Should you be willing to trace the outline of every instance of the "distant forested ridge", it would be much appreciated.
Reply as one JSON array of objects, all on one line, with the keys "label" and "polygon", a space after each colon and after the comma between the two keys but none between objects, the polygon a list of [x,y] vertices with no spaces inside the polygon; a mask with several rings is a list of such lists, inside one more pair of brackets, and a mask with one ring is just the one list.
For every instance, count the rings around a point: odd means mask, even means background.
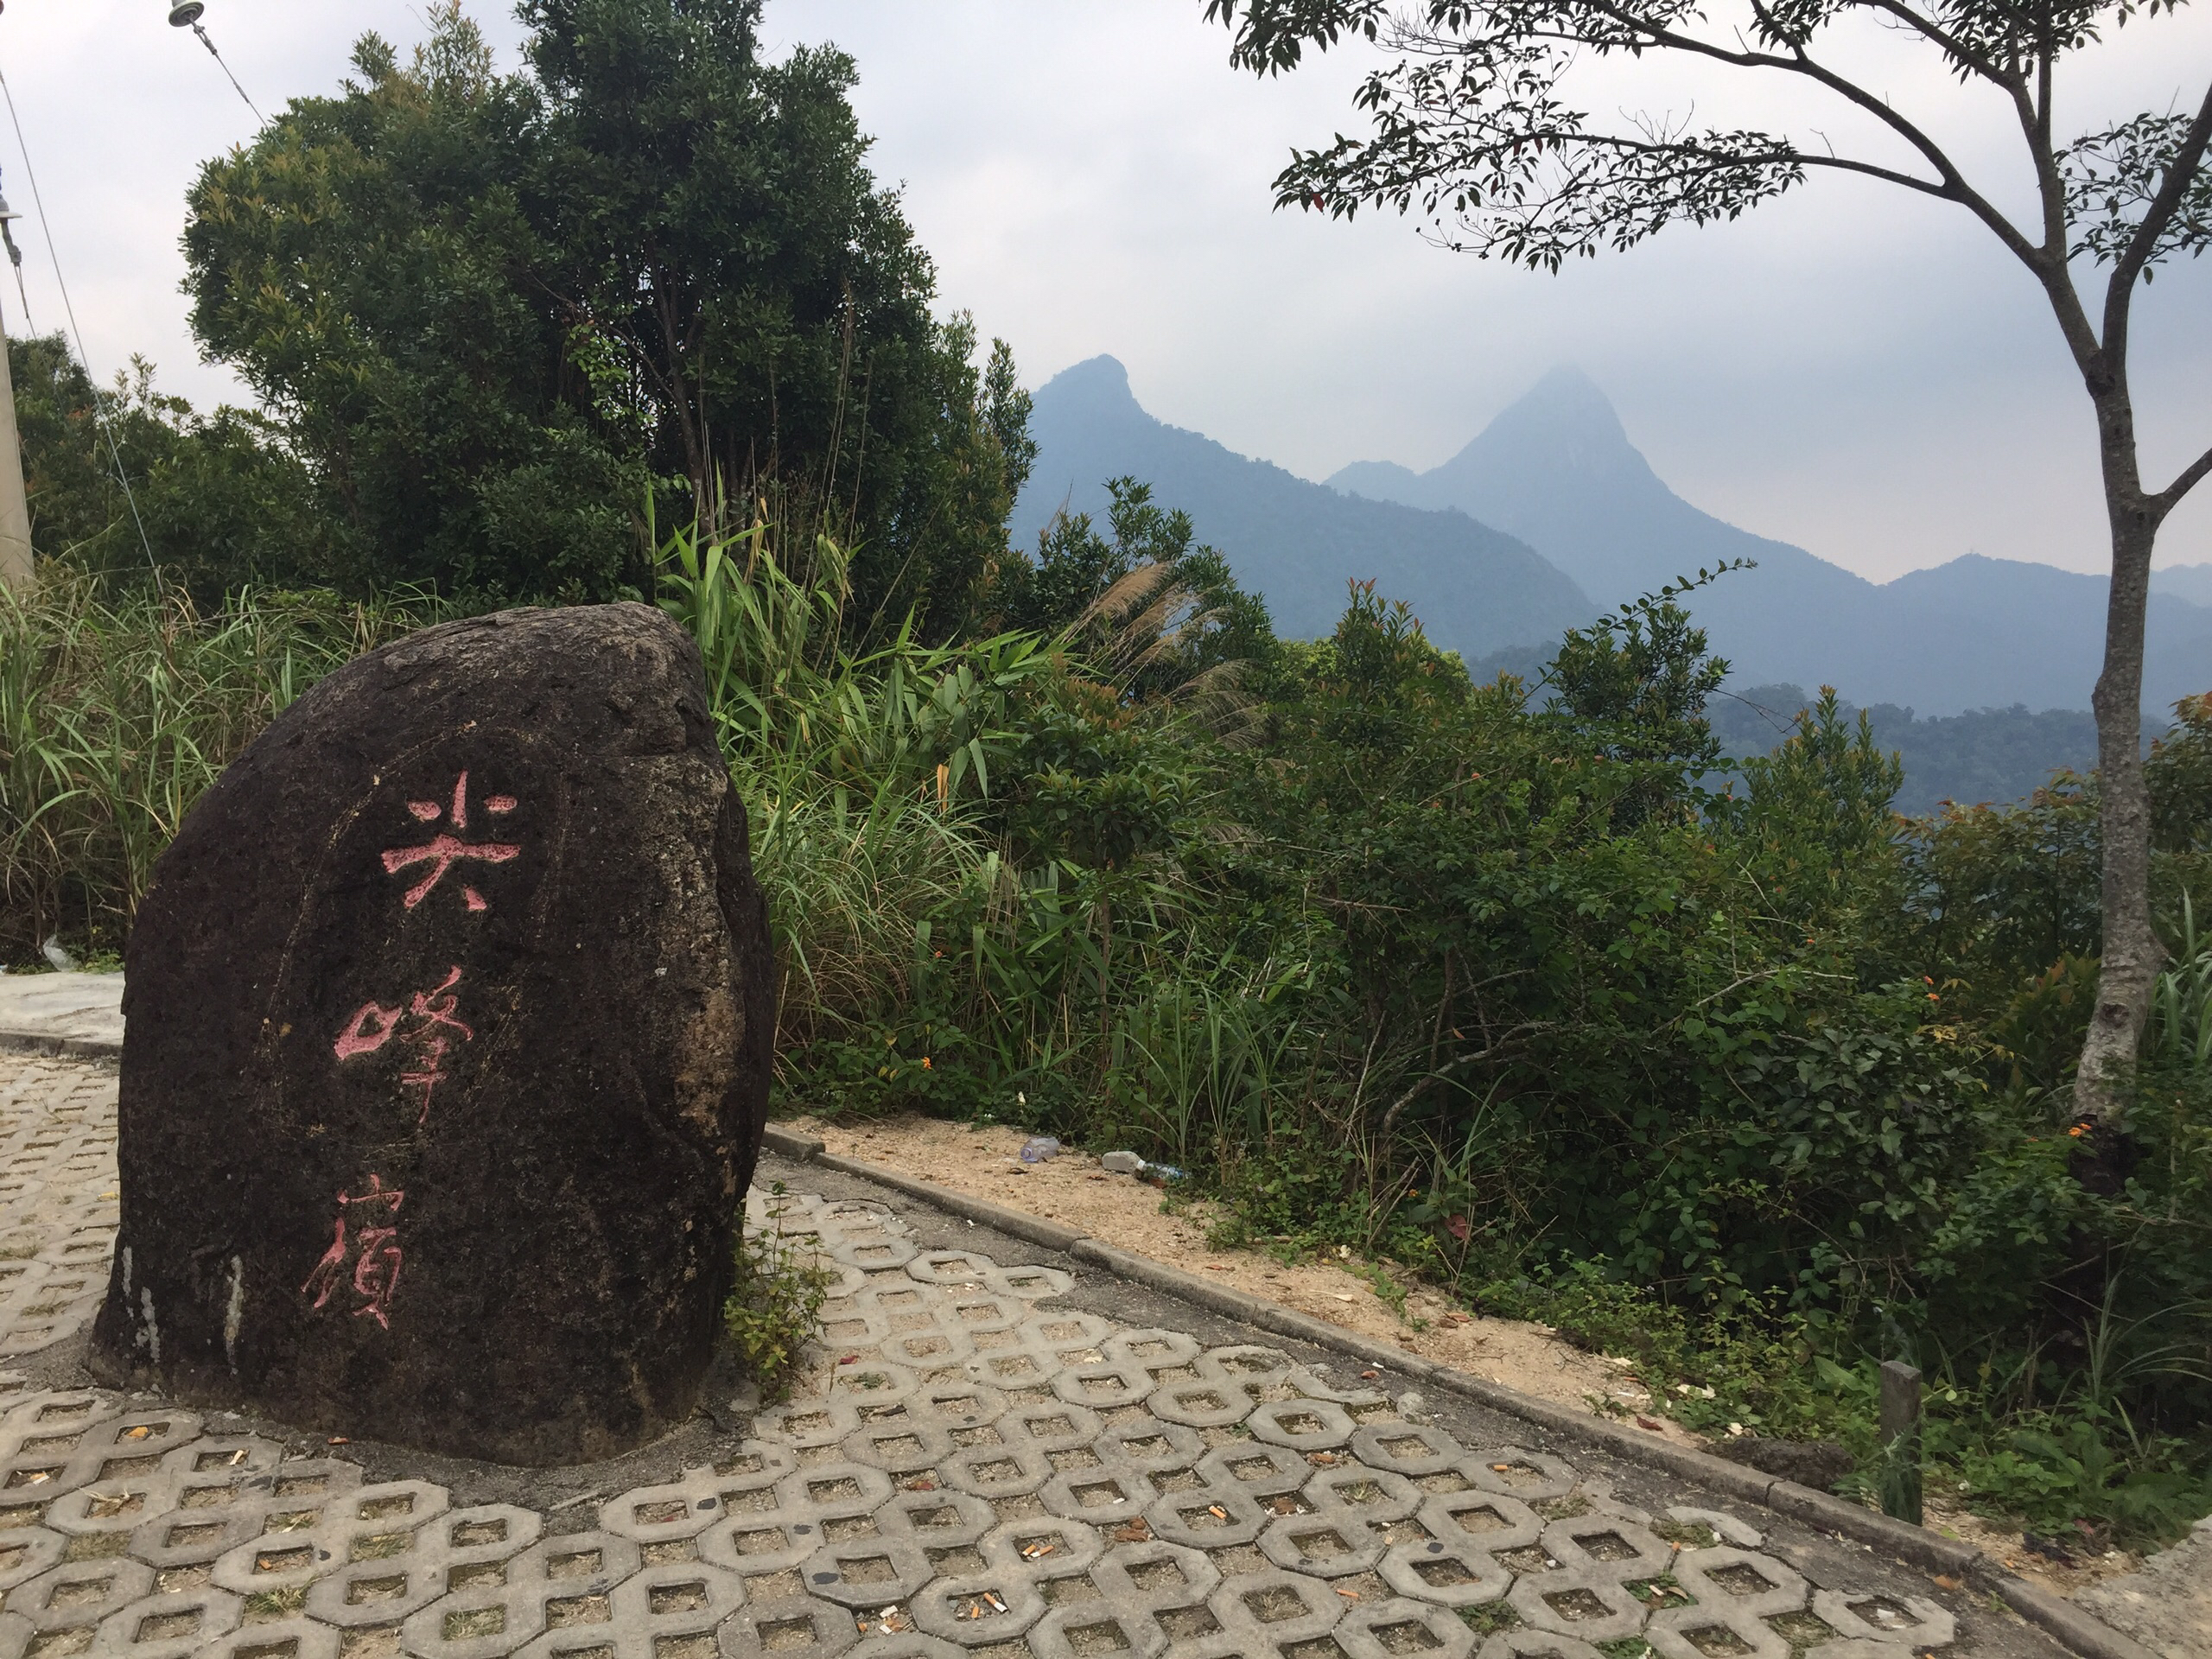
[{"label": "distant forested ridge", "polygon": [[[2061,769],[2087,774],[2096,764],[2094,715],[2085,710],[2048,709],[2033,713],[2023,705],[1976,709],[1954,715],[1920,717],[1910,708],[1879,702],[1866,709],[1877,747],[1900,755],[1904,779],[1891,804],[1910,817],[1928,814],[1947,801],[1963,805],[2008,804],[2028,798]],[[1763,755],[1789,736],[1798,713],[1818,702],[1801,686],[1778,683],[1722,692],[1707,709],[1716,735],[1731,758]],[[2145,717],[2145,742],[2167,732],[2172,721]],[[1854,721],[1859,709],[1846,702],[1841,711]]]}]

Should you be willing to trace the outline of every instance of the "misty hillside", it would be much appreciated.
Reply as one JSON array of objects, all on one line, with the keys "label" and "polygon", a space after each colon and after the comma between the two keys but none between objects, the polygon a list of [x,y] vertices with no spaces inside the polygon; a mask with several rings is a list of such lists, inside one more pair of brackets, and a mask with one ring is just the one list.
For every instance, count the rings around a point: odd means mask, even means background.
[{"label": "misty hillside", "polygon": [[[1963,805],[2009,804],[2031,796],[2062,768],[2084,773],[2097,765],[2095,718],[2087,711],[2051,709],[2033,713],[2023,706],[1976,709],[1949,716],[1918,717],[1911,709],[1882,702],[1866,709],[1875,741],[1882,748],[1897,753],[1905,772],[1903,784],[1891,803],[1897,811],[1915,816],[1931,813],[1946,801]],[[1707,705],[1712,725],[1727,755],[1743,757],[1767,753],[1789,735],[1796,715],[1815,698],[1795,683],[1732,688]],[[2166,733],[2171,721],[2145,716],[2145,745]],[[1846,718],[1855,719],[1859,709],[1844,702]]]},{"label": "misty hillside", "polygon": [[2171,594],[2202,606],[2212,607],[2212,563],[2197,563],[2154,570],[2152,580],[2152,592]]},{"label": "misty hillside", "polygon": [[1101,356],[1068,369],[1037,391],[1031,429],[1040,448],[1037,464],[1014,513],[1010,531],[1016,545],[1031,545],[1058,510],[1103,513],[1108,479],[1127,474],[1153,485],[1158,504],[1191,513],[1199,538],[1225,554],[1240,582],[1266,598],[1279,632],[1295,639],[1328,633],[1345,607],[1347,580],[1373,578],[1385,594],[1410,602],[1434,641],[1474,658],[1505,647],[1555,638],[1563,629],[1588,620],[1597,607],[1570,578],[1522,543],[1452,509],[1429,510],[1352,496],[1232,452],[1202,435],[1165,425],[1138,405],[1119,361]]},{"label": "misty hillside", "polygon": [[[2086,709],[2101,658],[2106,580],[2048,566],[1972,555],[1879,586],[1791,545],[1754,536],[1703,512],[1675,495],[1631,444],[1604,393],[1577,371],[1557,370],[1500,416],[1457,456],[1424,474],[1389,463],[1355,463],[1328,480],[1348,493],[1432,508],[1457,507],[1529,543],[1606,606],[1727,559],[1754,558],[1760,568],[1726,576],[1690,602],[1741,683],[1834,684],[1863,703],[1894,702],[1942,715],[1993,706]],[[2186,569],[2163,572],[2151,605],[2144,703],[2152,712],[2212,687],[2212,607],[2189,601],[2212,584]]]}]

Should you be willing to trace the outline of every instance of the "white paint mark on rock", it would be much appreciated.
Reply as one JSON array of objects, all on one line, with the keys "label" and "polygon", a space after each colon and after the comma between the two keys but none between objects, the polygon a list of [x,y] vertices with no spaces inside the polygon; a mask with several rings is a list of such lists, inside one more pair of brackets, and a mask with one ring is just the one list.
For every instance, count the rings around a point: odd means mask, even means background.
[{"label": "white paint mark on rock", "polygon": [[157,1367],[160,1363],[160,1338],[156,1316],[150,1288],[141,1287],[140,1302],[144,1327],[137,1334],[139,1344],[149,1350],[151,1363]]},{"label": "white paint mark on rock", "polygon": [[226,1359],[235,1375],[237,1369],[236,1348],[243,1321],[244,1306],[242,1256],[233,1255],[231,1265],[229,1295],[225,1320],[224,1335]]}]

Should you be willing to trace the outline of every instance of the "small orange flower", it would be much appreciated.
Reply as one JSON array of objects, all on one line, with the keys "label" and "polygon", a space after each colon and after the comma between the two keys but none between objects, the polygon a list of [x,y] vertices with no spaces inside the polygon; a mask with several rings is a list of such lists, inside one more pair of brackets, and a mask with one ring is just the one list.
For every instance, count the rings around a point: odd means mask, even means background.
[{"label": "small orange flower", "polygon": [[2086,1132],[2086,1126],[2081,1125],[2076,1125],[2069,1129],[2069,1137],[2081,1138]]},{"label": "small orange flower", "polygon": [[931,1066],[931,1062],[929,1057],[925,1056],[921,1058],[920,1064],[923,1069],[929,1070]]}]

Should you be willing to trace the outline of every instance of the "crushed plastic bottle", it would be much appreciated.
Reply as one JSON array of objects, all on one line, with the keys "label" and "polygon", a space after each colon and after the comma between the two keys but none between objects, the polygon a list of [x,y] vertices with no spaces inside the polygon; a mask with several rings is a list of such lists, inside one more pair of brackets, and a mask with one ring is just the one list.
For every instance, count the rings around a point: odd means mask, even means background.
[{"label": "crushed plastic bottle", "polygon": [[1019,1153],[1020,1160],[1026,1164],[1036,1164],[1047,1161],[1058,1155],[1062,1149],[1061,1144],[1057,1138],[1050,1136],[1037,1136],[1032,1138],[1024,1144]]},{"label": "crushed plastic bottle", "polygon": [[60,944],[58,935],[48,938],[41,947],[41,951],[46,959],[56,971],[65,973],[77,972],[79,966],[78,960]]}]

